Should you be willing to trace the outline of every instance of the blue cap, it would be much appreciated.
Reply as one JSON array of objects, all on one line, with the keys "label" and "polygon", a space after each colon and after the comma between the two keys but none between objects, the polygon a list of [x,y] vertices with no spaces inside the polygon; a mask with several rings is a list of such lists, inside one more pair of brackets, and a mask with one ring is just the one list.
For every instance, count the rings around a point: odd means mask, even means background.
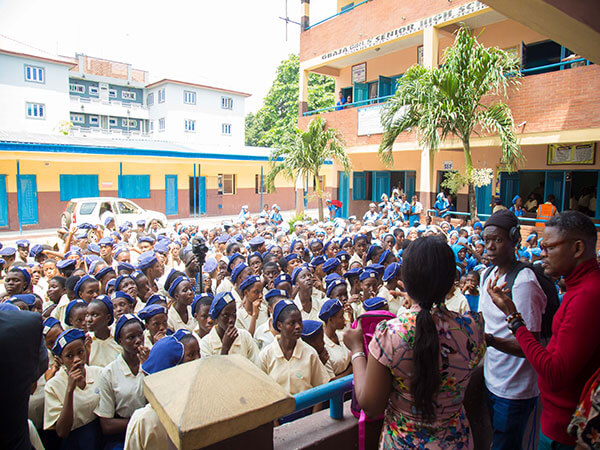
[{"label": "blue cap", "polygon": [[332,290],[338,286],[347,284],[346,283],[346,282],[342,277],[335,279],[328,284],[327,283],[326,293],[327,297],[330,297]]},{"label": "blue cap", "polygon": [[389,250],[384,250],[380,256],[378,263],[379,265],[383,265],[385,262],[387,258],[391,253],[391,251]]},{"label": "blue cap", "polygon": [[478,272],[486,268],[487,266],[484,264],[479,264],[473,267],[474,272],[475,271]]},{"label": "blue cap", "polygon": [[57,269],[62,269],[75,268],[76,264],[76,260],[74,259],[63,259],[56,264]]},{"label": "blue cap", "polygon": [[96,254],[99,254],[100,250],[100,248],[98,244],[94,243],[90,243],[87,248],[88,250],[89,251]]},{"label": "blue cap", "polygon": [[123,298],[127,300],[128,302],[136,304],[136,300],[131,296],[125,292],[117,290],[111,295],[111,299],[113,302],[118,298]]},{"label": "blue cap", "polygon": [[218,262],[217,261],[213,256],[208,256],[210,257],[207,257],[205,262],[202,268],[203,271],[207,273],[211,273],[215,270],[216,270],[218,266]]},{"label": "blue cap", "polygon": [[16,254],[16,249],[12,247],[2,247],[4,248],[0,248],[0,256],[11,256]]},{"label": "blue cap", "polygon": [[337,279],[342,279],[342,275],[341,277],[336,271],[325,276],[323,280],[325,282],[326,286],[330,284],[332,282]]},{"label": "blue cap", "polygon": [[341,261],[345,261],[350,259],[350,255],[345,251],[341,250],[336,254],[336,258],[340,260]]},{"label": "blue cap", "polygon": [[270,299],[274,297],[283,297],[287,299],[289,299],[289,295],[286,290],[278,289],[270,289],[265,295],[265,300],[267,301]]},{"label": "blue cap", "polygon": [[154,251],[165,255],[169,253],[169,244],[166,240],[162,240],[157,243],[154,247]]},{"label": "blue cap", "polygon": [[175,337],[171,335],[158,340],[153,346],[146,361],[141,366],[142,370],[145,374],[150,375],[175,366],[182,362],[184,358],[184,347],[182,343],[178,341]]},{"label": "blue cap", "polygon": [[57,338],[52,348],[52,352],[57,356],[61,356],[64,349],[68,344],[76,340],[80,339],[85,342],[85,334],[81,329],[72,328],[62,332]]},{"label": "blue cap", "polygon": [[117,279],[113,278],[106,283],[105,288],[105,293],[107,294],[112,287],[113,291],[115,290],[116,280]]},{"label": "blue cap", "polygon": [[478,221],[479,222],[475,222],[474,226],[473,224],[473,229],[478,229],[476,228],[483,229],[483,225],[482,222]]},{"label": "blue cap", "polygon": [[513,205],[520,197],[519,195],[515,195],[512,200]]},{"label": "blue cap", "polygon": [[247,258],[248,264],[249,264],[251,258],[256,257],[258,257],[262,262],[263,258],[263,257],[261,253],[257,251],[250,253]]},{"label": "blue cap", "polygon": [[303,328],[302,329],[302,337],[311,337],[317,335],[323,327],[323,322],[314,320],[303,320],[302,323]]},{"label": "blue cap", "polygon": [[112,266],[106,266],[102,268],[95,274],[95,277],[99,280],[106,276],[107,275],[111,272],[115,273],[114,272],[114,268],[113,270]]},{"label": "blue cap", "polygon": [[194,299],[191,306],[192,315],[196,314],[196,309],[201,300],[207,298],[211,300],[211,304],[214,298],[213,294],[209,293],[205,293],[203,294],[194,296]]},{"label": "blue cap", "polygon": [[144,219],[141,219],[136,221],[136,225],[141,226],[145,226],[146,222]]},{"label": "blue cap", "polygon": [[328,274],[335,270],[339,265],[340,267],[341,261],[336,257],[332,258],[327,259],[323,265],[322,269],[324,273]]},{"label": "blue cap", "polygon": [[83,229],[87,230],[92,229],[97,229],[97,226],[86,222],[83,223],[77,226],[78,229]]},{"label": "blue cap", "polygon": [[64,254],[64,258],[68,258],[67,259],[71,256],[75,255],[81,257],[82,255],[81,249],[79,247],[75,246],[73,246],[69,251]]},{"label": "blue cap", "polygon": [[8,302],[14,303],[19,301],[24,303],[30,308],[34,305],[36,300],[36,296],[33,294],[16,294],[11,296],[8,300]]},{"label": "blue cap", "polygon": [[178,285],[185,281],[189,281],[189,278],[186,276],[178,276],[178,277],[174,279],[169,287],[168,292],[171,297],[173,297],[176,289]]},{"label": "blue cap", "polygon": [[210,307],[209,314],[212,319],[216,320],[223,308],[232,302],[235,302],[235,298],[233,296],[230,292],[224,291],[226,292],[221,292],[216,295],[213,300]]},{"label": "blue cap", "polygon": [[383,265],[379,264],[371,264],[367,266],[366,265],[365,270],[370,270],[375,272],[380,275],[383,275],[385,268]]},{"label": "blue cap", "polygon": [[291,277],[292,284],[295,285],[296,283],[297,278],[302,271],[305,270],[309,270],[308,266],[306,265],[302,265],[297,267],[293,270]]},{"label": "blue cap", "polygon": [[123,233],[129,230],[129,227],[126,225],[121,225],[119,228],[119,232],[122,233]]},{"label": "blue cap", "polygon": [[320,255],[316,257],[315,257],[310,261],[309,265],[314,268],[322,264],[324,264],[327,259],[324,255]]},{"label": "blue cap", "polygon": [[87,303],[84,300],[80,299],[76,299],[70,302],[67,304],[65,312],[65,317],[64,321],[66,325],[72,326],[72,324],[70,321],[70,313],[73,308],[78,305],[84,306],[87,307]]},{"label": "blue cap", "polygon": [[83,284],[90,280],[97,281],[96,278],[93,277],[87,274],[85,274],[78,280],[73,289],[73,290],[75,294],[78,298],[80,297],[79,292]]},{"label": "blue cap", "polygon": [[29,253],[29,257],[30,256],[34,258],[36,257],[44,251],[44,249],[42,245],[38,244],[34,244],[31,248]]},{"label": "blue cap", "polygon": [[387,266],[384,272],[383,279],[384,282],[387,282],[396,277],[400,272],[401,268],[401,264],[397,262],[393,262]]},{"label": "blue cap", "polygon": [[31,281],[31,276],[29,272],[23,267],[19,266],[15,266],[11,267],[10,271],[18,271],[22,274],[25,279],[27,288],[30,285]]},{"label": "blue cap", "polygon": [[138,238],[138,243],[142,242],[146,242],[152,244],[156,243],[155,242],[155,238],[153,236],[149,235],[145,235]]},{"label": "blue cap", "polygon": [[101,301],[106,307],[108,311],[110,316],[110,321],[109,319],[108,325],[111,325],[114,321],[114,311],[113,304],[108,295],[99,295],[95,300]]},{"label": "blue cap", "polygon": [[277,322],[280,315],[282,311],[286,308],[290,307],[294,308],[298,311],[298,307],[295,304],[295,303],[290,300],[285,299],[287,300],[282,300],[278,302],[277,303],[274,307],[273,313],[273,317],[272,324],[273,322],[273,327],[276,331],[280,331],[277,325]]},{"label": "blue cap", "polygon": [[117,270],[118,272],[127,271],[131,271],[131,272],[135,271],[135,267],[132,264],[124,262],[122,262],[117,264]]},{"label": "blue cap", "polygon": [[336,299],[330,299],[324,302],[322,306],[319,314],[319,318],[324,322],[326,322],[334,315],[339,311],[343,309],[343,306],[340,300]]},{"label": "blue cap", "polygon": [[373,255],[374,251],[382,248],[378,245],[370,245],[367,251],[366,258],[367,261],[371,260]]},{"label": "blue cap", "polygon": [[388,304],[387,300],[381,297],[374,297],[364,301],[363,304],[365,311],[370,311],[379,310],[386,306]]},{"label": "blue cap", "polygon": [[276,287],[280,284],[286,282],[290,283],[290,285],[293,285],[292,280],[290,275],[286,273],[280,273],[274,280],[274,287]]},{"label": "blue cap", "polygon": [[533,233],[532,233],[527,237],[526,242],[530,242],[534,239],[537,238],[537,234]]},{"label": "blue cap", "polygon": [[257,246],[265,243],[265,239],[263,237],[259,236],[254,236],[249,242],[250,245],[253,246]]},{"label": "blue cap", "polygon": [[114,218],[111,214],[104,219],[104,226],[108,226],[111,222],[114,222]]},{"label": "blue cap", "polygon": [[116,259],[121,253],[125,252],[129,252],[130,250],[127,246],[123,245],[118,245],[120,246],[116,247],[113,254]]},{"label": "blue cap", "polygon": [[230,279],[232,283],[235,283],[241,272],[248,267],[244,262],[241,262],[234,267],[231,274]]},{"label": "blue cap", "polygon": [[363,273],[363,269],[359,267],[354,267],[356,268],[353,268],[344,273],[343,276],[344,278],[361,277],[359,276]]},{"label": "blue cap", "polygon": [[375,271],[371,270],[363,270],[359,277],[360,282],[370,278],[375,278],[377,277],[377,273]]},{"label": "blue cap", "polygon": [[291,253],[286,256],[285,257],[286,262],[288,263],[293,260],[296,259],[300,259],[300,257],[299,255],[295,253]]},{"label": "blue cap", "polygon": [[127,313],[120,316],[115,326],[115,330],[114,339],[118,342],[119,335],[123,327],[128,323],[133,321],[139,323],[143,331],[145,327],[143,323],[138,316],[134,314]]},{"label": "blue cap", "polygon": [[103,246],[109,246],[107,245],[113,246],[114,244],[114,240],[110,237],[104,237],[98,241],[98,245]]},{"label": "blue cap", "polygon": [[156,304],[152,304],[144,307],[138,313],[139,318],[145,321],[147,321],[156,315],[161,314],[167,314],[167,308],[161,305]]},{"label": "blue cap", "polygon": [[0,311],[20,311],[20,308],[13,304],[8,302],[2,302],[4,303],[0,303]]},{"label": "blue cap", "polygon": [[158,262],[155,252],[151,250],[141,254],[138,259],[138,269],[143,270],[153,266],[154,264]]},{"label": "blue cap", "polygon": [[250,275],[244,279],[240,285],[240,289],[242,292],[254,284],[261,281],[260,277],[255,275]]},{"label": "blue cap", "polygon": [[239,253],[235,253],[229,257],[229,260],[227,270],[231,273],[233,269],[234,268],[233,263],[235,260],[235,259],[240,258],[244,259],[244,256]]},{"label": "blue cap", "polygon": [[162,295],[158,294],[153,294],[148,298],[146,302],[146,306],[148,306],[164,302],[168,304],[168,301],[166,297]]},{"label": "blue cap", "polygon": [[28,247],[30,246],[30,242],[26,239],[20,239],[22,240],[17,240],[16,243],[17,247],[24,247],[22,248]]},{"label": "blue cap", "polygon": [[53,317],[48,317],[48,318],[44,320],[43,325],[42,332],[43,336],[46,336],[51,329],[56,325],[60,325],[60,321],[57,319]]},{"label": "blue cap", "polygon": [[119,275],[115,280],[115,290],[120,290],[120,286],[122,282],[126,279],[132,279],[133,281],[133,277],[130,276],[132,275],[126,274],[122,275]]},{"label": "blue cap", "polygon": [[361,233],[357,234],[353,237],[353,244],[356,244],[357,240],[363,238],[368,241],[369,241],[366,235]]}]

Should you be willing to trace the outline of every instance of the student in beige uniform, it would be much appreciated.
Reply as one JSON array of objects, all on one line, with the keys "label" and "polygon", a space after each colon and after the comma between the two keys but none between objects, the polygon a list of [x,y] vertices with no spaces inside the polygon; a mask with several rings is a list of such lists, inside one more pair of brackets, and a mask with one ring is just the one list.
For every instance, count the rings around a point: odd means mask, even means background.
[{"label": "student in beige uniform", "polygon": [[229,292],[234,296],[236,303],[238,307],[242,304],[242,292],[240,288],[241,284],[248,276],[252,275],[252,271],[243,261],[233,268],[230,278],[233,284],[233,289]]},{"label": "student in beige uniform", "polygon": [[91,301],[87,307],[87,312],[86,317],[88,336],[91,340],[90,354],[89,359],[89,365],[104,367],[113,362],[117,356],[121,353],[121,348],[113,338],[110,327],[114,323],[113,312],[113,306],[111,301],[106,295],[102,295]]},{"label": "student in beige uniform", "polygon": [[259,364],[258,355],[258,347],[249,332],[243,329],[239,329],[235,326],[236,320],[236,304],[233,295],[229,292],[221,292],[215,296],[211,305],[210,312],[211,317],[216,324],[207,335],[202,338],[200,345],[201,354],[203,358],[213,355],[239,354],[245,357],[257,365]]},{"label": "student in beige uniform", "polygon": [[101,427],[107,441],[112,445],[119,443],[123,444],[128,421],[135,410],[144,406],[146,402],[143,392],[143,375],[140,369],[140,360],[144,358],[149,350],[143,348],[143,323],[138,317],[132,314],[125,314],[120,317],[115,326],[115,339],[122,348],[122,353],[118,355],[116,359],[102,370],[97,386],[100,396],[99,402],[94,411],[99,418]]},{"label": "student in beige uniform", "polygon": [[113,308],[114,320],[117,322],[121,315],[126,314],[130,314],[134,313],[135,306],[136,302],[135,298],[123,291],[115,290],[111,296],[111,300],[113,304]]},{"label": "student in beige uniform", "polygon": [[321,293],[312,287],[314,282],[312,272],[308,266],[301,266],[296,268],[295,268],[292,274],[292,281],[298,292],[293,301],[301,312],[302,318],[304,320],[318,320],[318,316],[321,308]]},{"label": "student in beige uniform", "polygon": [[97,383],[100,376],[101,368],[86,365],[87,353],[84,343],[85,335],[83,330],[72,328],[60,333],[52,349],[54,355],[61,365],[61,369],[47,383],[45,387],[44,426],[46,430],[54,429],[59,437],[63,440],[61,448],[69,449],[82,448],[90,449],[99,448],[100,440],[100,428],[94,410],[99,400],[99,395],[96,391]]},{"label": "student in beige uniform", "polygon": [[303,320],[302,325],[303,325],[301,339],[310,346],[317,352],[320,361],[324,366],[327,372],[330,381],[335,378],[335,373],[331,363],[329,354],[325,345],[324,340],[323,322],[320,320]]},{"label": "student in beige uniform", "polygon": [[338,333],[346,327],[346,321],[344,315],[344,308],[342,303],[339,299],[333,298],[328,300],[323,305],[319,317],[324,323],[324,343],[329,355],[330,362],[336,377],[340,377],[352,373],[350,352],[344,344]]},{"label": "student in beige uniform", "polygon": [[257,328],[255,333],[254,338],[258,345],[259,350],[261,350],[274,341],[276,336],[279,334],[274,328],[272,317],[275,304],[276,304],[281,300],[289,299],[289,295],[288,292],[282,289],[271,289],[266,293],[265,298],[267,300],[269,319]]},{"label": "student in beige uniform", "polygon": [[173,331],[183,328],[193,332],[198,325],[191,312],[191,305],[193,301],[193,292],[192,285],[187,277],[179,276],[173,281],[169,287],[169,295],[174,301],[168,312],[168,327]]},{"label": "student in beige uniform", "polygon": [[240,285],[240,289],[243,295],[242,301],[237,310],[236,328],[247,330],[253,337],[257,328],[268,320],[268,316],[267,309],[262,301],[263,295],[262,293],[263,283],[258,275],[250,275],[244,279]]},{"label": "student in beige uniform", "polygon": [[385,298],[388,303],[389,309],[393,314],[397,314],[402,305],[404,298],[401,294],[400,288],[398,284],[400,280],[401,264],[397,262],[393,262],[386,267],[383,276],[383,280],[385,284],[379,290],[377,296],[380,297]]},{"label": "student in beige uniform", "polygon": [[145,322],[144,339],[144,346],[148,348],[152,348],[156,341],[166,336],[168,328],[167,309],[164,305],[157,304],[146,305],[138,314],[138,317]]},{"label": "student in beige uniform", "polygon": [[213,327],[214,323],[209,313],[212,302],[215,297],[211,294],[202,294],[195,297],[194,301],[192,304],[192,313],[198,325],[195,331],[195,333],[199,340],[208,334]]}]

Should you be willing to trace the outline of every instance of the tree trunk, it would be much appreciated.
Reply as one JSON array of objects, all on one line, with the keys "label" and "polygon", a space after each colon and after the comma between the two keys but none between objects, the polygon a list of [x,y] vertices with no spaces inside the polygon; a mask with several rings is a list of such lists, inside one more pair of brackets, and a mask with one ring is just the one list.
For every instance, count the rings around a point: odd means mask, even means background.
[{"label": "tree trunk", "polygon": [[[304,181],[301,172],[296,179],[294,183],[295,196],[296,200],[296,215],[297,217],[304,213],[304,193],[305,195],[304,186]],[[298,189],[298,182],[299,178],[301,182],[301,187],[302,188]]]},{"label": "tree trunk", "polygon": [[316,190],[315,190],[318,200],[318,209],[319,221],[322,222],[324,218],[323,202],[318,170],[317,170],[314,175],[315,183]]},{"label": "tree trunk", "polygon": [[477,208],[476,199],[475,188],[472,182],[468,182],[468,196],[469,200],[470,210],[471,219],[474,220],[477,216]]},{"label": "tree trunk", "polygon": [[468,188],[469,210],[472,220],[477,216],[477,205],[476,200],[475,189],[471,179],[473,167],[470,149],[470,143],[468,139],[463,139],[463,145],[465,160],[465,166],[466,174],[468,178]]}]

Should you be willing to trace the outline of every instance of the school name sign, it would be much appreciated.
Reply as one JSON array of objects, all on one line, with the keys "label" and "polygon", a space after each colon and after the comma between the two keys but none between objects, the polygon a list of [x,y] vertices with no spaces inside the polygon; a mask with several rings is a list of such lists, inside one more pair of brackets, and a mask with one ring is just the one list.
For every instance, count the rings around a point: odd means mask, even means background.
[{"label": "school name sign", "polygon": [[399,38],[413,34],[426,28],[457,19],[474,13],[484,9],[490,8],[479,1],[474,1],[423,19],[418,21],[361,41],[332,51],[322,55],[320,60],[327,61],[341,56],[345,56],[371,48]]}]

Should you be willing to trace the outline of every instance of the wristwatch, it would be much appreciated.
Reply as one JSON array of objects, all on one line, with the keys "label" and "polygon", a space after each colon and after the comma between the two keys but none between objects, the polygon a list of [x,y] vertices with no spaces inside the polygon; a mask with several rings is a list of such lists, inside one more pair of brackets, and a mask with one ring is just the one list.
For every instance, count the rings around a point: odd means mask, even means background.
[{"label": "wristwatch", "polygon": [[515,335],[518,328],[522,327],[520,326],[525,326],[525,323],[521,317],[517,317],[508,323],[508,327],[512,334]]}]

